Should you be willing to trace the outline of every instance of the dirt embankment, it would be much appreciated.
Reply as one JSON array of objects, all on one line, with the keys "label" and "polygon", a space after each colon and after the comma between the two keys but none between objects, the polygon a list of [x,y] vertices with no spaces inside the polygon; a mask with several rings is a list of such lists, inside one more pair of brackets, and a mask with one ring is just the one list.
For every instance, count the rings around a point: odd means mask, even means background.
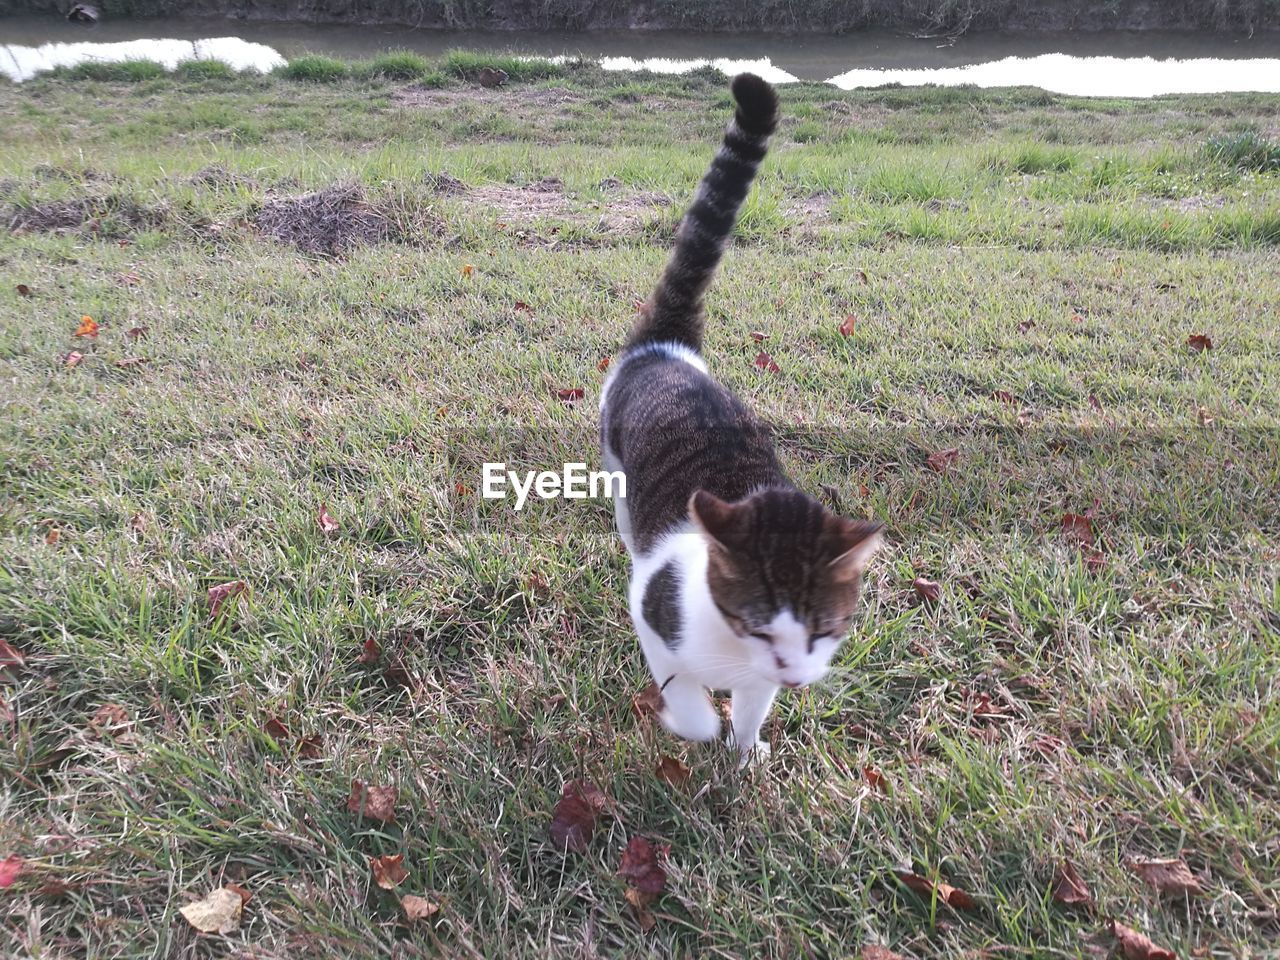
[{"label": "dirt embankment", "polygon": [[[1280,30],[1280,0],[752,0],[649,0],[645,3],[617,0],[380,0],[99,0],[105,16],[122,17],[174,15],[316,23],[395,24],[433,28],[577,30],[606,29],[672,29],[702,31],[844,32],[869,27],[885,27],[923,34],[956,34],[971,30],[1025,30],[1187,29],[1240,33]],[[71,0],[0,0],[0,13],[63,12]]]}]

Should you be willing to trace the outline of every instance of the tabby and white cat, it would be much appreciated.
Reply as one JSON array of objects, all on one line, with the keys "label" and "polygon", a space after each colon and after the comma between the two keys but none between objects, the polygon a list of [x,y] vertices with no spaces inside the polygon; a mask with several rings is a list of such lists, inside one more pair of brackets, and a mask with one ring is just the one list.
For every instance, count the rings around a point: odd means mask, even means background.
[{"label": "tabby and white cat", "polygon": [[739,399],[709,376],[700,354],[704,325],[704,296],[778,120],[778,100],[769,83],[744,73],[731,82],[737,111],[680,227],[672,258],[604,387],[601,403],[601,436],[605,468],[626,472],[626,496],[615,500],[618,527],[633,559],[629,606],[652,676],[663,692],[662,722],[675,734],[693,740],[713,740],[720,734],[720,717],[708,697],[707,688],[732,692],[730,742],[747,762],[768,753],[758,734],[780,687],[799,688],[822,678],[851,625],[864,567],[881,542],[880,523],[842,519],[793,485],[779,465],[767,429]]}]

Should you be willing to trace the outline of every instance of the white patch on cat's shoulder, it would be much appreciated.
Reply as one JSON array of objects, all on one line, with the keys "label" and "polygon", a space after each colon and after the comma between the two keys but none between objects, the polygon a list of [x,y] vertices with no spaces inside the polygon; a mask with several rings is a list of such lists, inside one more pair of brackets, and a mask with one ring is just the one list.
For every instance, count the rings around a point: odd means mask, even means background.
[{"label": "white patch on cat's shoulder", "polygon": [[675,342],[665,341],[646,343],[626,352],[613,364],[601,391],[599,406],[602,411],[605,406],[610,388],[614,380],[625,365],[633,358],[647,354],[656,353],[675,360],[686,362],[704,374],[708,374],[708,368],[699,354],[691,348]]}]

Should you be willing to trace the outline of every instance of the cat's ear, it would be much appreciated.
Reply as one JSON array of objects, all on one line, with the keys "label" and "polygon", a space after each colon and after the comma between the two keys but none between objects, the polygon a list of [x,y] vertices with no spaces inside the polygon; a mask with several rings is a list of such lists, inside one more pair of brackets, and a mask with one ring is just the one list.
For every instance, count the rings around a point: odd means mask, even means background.
[{"label": "cat's ear", "polygon": [[690,498],[688,506],[689,517],[700,530],[712,541],[727,549],[731,548],[740,538],[743,517],[742,511],[738,506],[720,499],[704,490],[697,490]]},{"label": "cat's ear", "polygon": [[861,575],[871,557],[883,544],[883,524],[877,521],[855,520],[841,520],[836,536],[836,549],[839,553],[828,564],[837,578],[850,580]]}]

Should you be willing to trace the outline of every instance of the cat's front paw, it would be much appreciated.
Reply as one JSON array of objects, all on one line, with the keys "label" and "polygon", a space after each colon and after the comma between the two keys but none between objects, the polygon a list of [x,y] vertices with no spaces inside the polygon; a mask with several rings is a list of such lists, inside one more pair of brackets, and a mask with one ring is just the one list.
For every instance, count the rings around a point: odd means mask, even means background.
[{"label": "cat's front paw", "polygon": [[765,765],[771,754],[771,745],[764,740],[757,740],[754,744],[744,747],[738,745],[731,734],[726,740],[726,745],[738,752],[738,769],[756,768]]},{"label": "cat's front paw", "polygon": [[668,731],[686,740],[705,742],[717,740],[720,732],[720,719],[715,710],[709,706],[705,710],[695,707],[686,709],[678,713],[673,711],[669,705],[659,713],[659,720]]}]

